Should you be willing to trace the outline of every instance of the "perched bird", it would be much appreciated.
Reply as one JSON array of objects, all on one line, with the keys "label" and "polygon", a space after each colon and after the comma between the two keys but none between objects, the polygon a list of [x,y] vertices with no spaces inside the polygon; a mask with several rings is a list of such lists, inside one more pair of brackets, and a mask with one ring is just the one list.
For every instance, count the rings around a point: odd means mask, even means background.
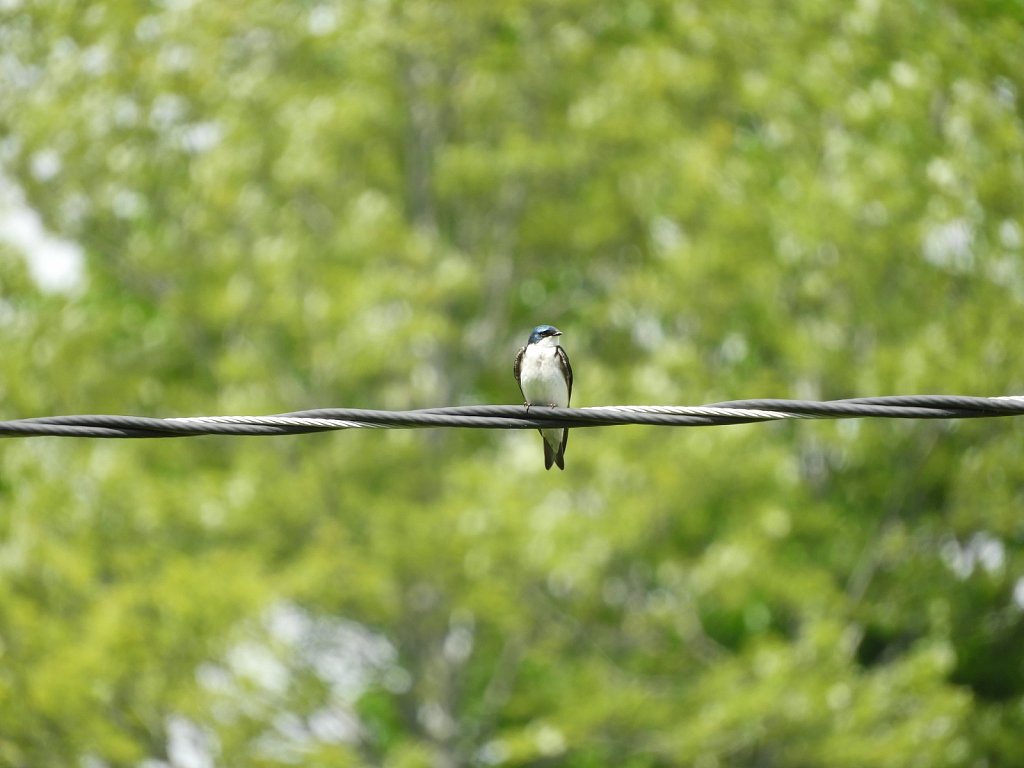
[{"label": "perched bird", "polygon": [[[514,363],[514,375],[524,397],[526,406],[538,405],[568,408],[572,389],[573,375],[569,360],[558,339],[563,333],[551,325],[540,325],[533,329],[526,345],[519,350]],[[554,463],[564,471],[564,455],[569,429],[539,429],[543,439],[545,458],[545,468],[549,470]]]}]

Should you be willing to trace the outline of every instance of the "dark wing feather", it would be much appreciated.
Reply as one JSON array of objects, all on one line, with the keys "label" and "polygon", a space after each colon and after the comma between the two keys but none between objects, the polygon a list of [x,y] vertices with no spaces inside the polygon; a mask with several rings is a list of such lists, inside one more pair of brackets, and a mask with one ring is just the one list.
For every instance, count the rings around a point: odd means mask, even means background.
[{"label": "dark wing feather", "polygon": [[514,361],[514,377],[522,393],[521,376],[521,370],[522,362],[526,349],[525,345],[518,352]]},{"label": "dark wing feather", "polygon": [[556,346],[556,353],[565,371],[569,398],[571,399],[573,380],[573,372],[567,355],[561,346]]}]

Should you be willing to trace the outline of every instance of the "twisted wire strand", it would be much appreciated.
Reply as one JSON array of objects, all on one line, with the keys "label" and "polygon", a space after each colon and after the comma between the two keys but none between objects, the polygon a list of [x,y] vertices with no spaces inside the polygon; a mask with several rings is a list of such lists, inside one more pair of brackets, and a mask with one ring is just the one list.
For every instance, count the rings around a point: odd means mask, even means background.
[{"label": "twisted wire strand", "polygon": [[265,416],[209,416],[158,418],[115,415],[86,415],[52,416],[0,421],[0,437],[53,436],[107,438],[158,438],[209,435],[284,435],[352,429],[415,428],[530,429],[560,427],[572,428],[632,425],[674,426],[711,426],[797,419],[879,418],[922,419],[951,419],[984,418],[1024,415],[1024,396],[975,397],[955,395],[906,395],[823,401],[773,399],[753,399],[722,402],[699,406],[626,405],[571,408],[512,405],[481,405],[397,411],[341,408],[317,409]]}]

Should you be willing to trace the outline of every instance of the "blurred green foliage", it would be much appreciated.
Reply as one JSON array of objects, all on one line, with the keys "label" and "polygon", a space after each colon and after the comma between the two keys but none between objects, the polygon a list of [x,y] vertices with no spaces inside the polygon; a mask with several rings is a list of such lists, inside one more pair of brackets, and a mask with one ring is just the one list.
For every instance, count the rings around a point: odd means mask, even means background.
[{"label": "blurred green foliage", "polygon": [[[395,408],[518,401],[511,360],[533,324],[557,323],[576,369],[575,404],[689,403],[762,396],[822,398],[905,393],[1008,394],[1024,390],[1019,331],[1024,325],[1024,12],[1018,2],[738,2],[530,0],[194,3],[14,2],[0,10],[0,170],[52,232],[81,245],[86,279],[68,292],[42,290],[16,247],[0,250],[0,407],[4,418],[91,412],[173,415],[276,412],[327,406]],[[574,431],[564,473],[545,473],[536,434],[445,430],[154,441],[8,440],[0,443],[0,762],[4,766],[631,766],[1007,766],[1024,764],[1024,431],[1017,419],[963,423],[811,423],[690,430],[611,428]]]}]

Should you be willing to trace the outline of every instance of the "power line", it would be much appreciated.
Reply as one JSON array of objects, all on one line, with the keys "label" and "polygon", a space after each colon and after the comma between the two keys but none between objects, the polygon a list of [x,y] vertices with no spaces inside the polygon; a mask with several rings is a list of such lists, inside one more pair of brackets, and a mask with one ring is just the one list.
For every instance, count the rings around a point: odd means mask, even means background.
[{"label": "power line", "polygon": [[603,406],[583,408],[555,408],[515,405],[481,405],[397,411],[340,408],[318,409],[266,416],[210,416],[163,418],[109,415],[54,416],[0,421],[0,437],[53,436],[107,438],[158,438],[206,435],[281,435],[367,428],[440,428],[517,429],[635,425],[674,426],[709,426],[798,419],[883,418],[918,419],[952,419],[985,418],[1024,415],[1024,396],[980,397],[937,395],[912,395],[821,401],[773,399],[738,400],[699,406]]}]

